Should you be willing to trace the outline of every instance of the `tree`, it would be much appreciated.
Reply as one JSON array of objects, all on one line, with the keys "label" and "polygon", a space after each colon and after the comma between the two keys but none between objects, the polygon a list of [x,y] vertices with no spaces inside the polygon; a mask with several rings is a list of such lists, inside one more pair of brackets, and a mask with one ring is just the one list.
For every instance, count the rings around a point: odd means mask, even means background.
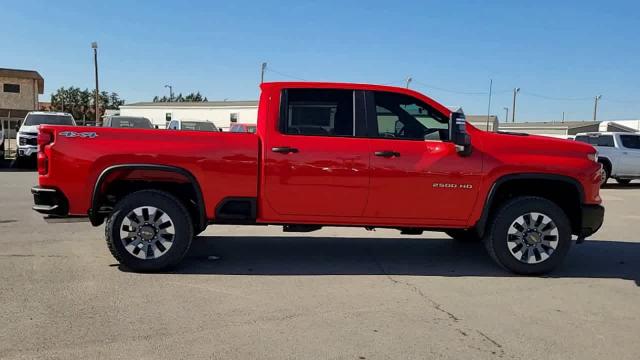
[{"label": "tree", "polygon": [[196,93],[192,92],[184,96],[180,93],[172,99],[170,99],[166,96],[161,96],[163,97],[156,96],[153,98],[153,102],[207,102],[208,100],[205,96],[204,98],[198,90]]},{"label": "tree", "polygon": [[[67,88],[62,87],[51,95],[51,108],[57,111],[64,111],[72,114],[75,119],[81,119],[95,121],[95,92],[88,89],[81,90],[74,86]],[[120,99],[118,93],[103,91],[99,95],[99,108],[100,116],[104,113],[105,109],[117,109],[126,102],[122,99]]]}]

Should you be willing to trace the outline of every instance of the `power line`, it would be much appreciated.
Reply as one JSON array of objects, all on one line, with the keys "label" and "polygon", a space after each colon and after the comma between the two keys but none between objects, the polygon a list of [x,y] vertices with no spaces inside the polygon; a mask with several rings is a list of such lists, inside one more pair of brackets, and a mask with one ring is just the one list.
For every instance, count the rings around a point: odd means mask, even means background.
[{"label": "power line", "polygon": [[266,65],[265,70],[282,76],[288,78],[303,81],[308,81],[302,78],[287,74],[274,69],[269,66],[267,66]]},{"label": "power line", "polygon": [[526,91],[521,91],[521,93],[522,93],[529,96],[540,98],[548,100],[563,101],[590,101],[594,99],[592,97],[576,98],[566,98],[554,97],[533,93]]}]

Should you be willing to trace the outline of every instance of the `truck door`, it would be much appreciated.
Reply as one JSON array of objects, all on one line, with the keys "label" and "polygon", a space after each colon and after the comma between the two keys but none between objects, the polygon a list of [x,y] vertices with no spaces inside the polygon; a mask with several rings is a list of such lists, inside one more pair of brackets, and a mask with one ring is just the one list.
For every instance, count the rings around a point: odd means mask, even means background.
[{"label": "truck door", "polygon": [[640,175],[640,136],[631,134],[620,134],[618,137],[620,148],[621,156],[619,157],[619,161],[625,169],[624,175],[636,176]]},{"label": "truck door", "polygon": [[368,92],[366,97],[369,133],[371,140],[371,169],[370,192],[368,204],[364,215],[368,217],[402,219],[402,222],[436,226],[465,222],[469,217],[477,197],[477,190],[481,179],[482,159],[481,154],[474,152],[469,156],[464,157],[457,154],[454,143],[448,142],[449,132],[448,117],[438,112],[419,99],[406,95],[388,92]]},{"label": "truck door", "polygon": [[361,217],[367,202],[369,182],[369,152],[368,139],[356,135],[364,135],[363,92],[343,89],[293,89],[282,90],[276,129],[269,129],[263,149],[263,200],[260,205],[261,215],[264,219],[285,221],[291,219],[311,221],[322,217],[339,220],[340,217]]}]

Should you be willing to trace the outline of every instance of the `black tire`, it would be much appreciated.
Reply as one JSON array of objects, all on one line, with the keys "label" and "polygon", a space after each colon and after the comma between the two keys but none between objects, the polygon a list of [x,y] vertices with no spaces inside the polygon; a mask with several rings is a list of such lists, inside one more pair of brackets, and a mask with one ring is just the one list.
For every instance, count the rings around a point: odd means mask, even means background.
[{"label": "black tire", "polygon": [[611,170],[610,166],[606,163],[601,163],[602,165],[602,178],[600,186],[602,187],[606,185],[611,175]]},{"label": "black tire", "polygon": [[631,181],[631,179],[621,179],[617,178],[615,179],[618,184],[623,185],[628,185]]},{"label": "black tire", "polygon": [[[123,198],[115,205],[114,210],[108,218],[105,227],[105,236],[108,247],[114,258],[121,264],[133,271],[140,272],[154,272],[168,269],[176,265],[184,258],[190,247],[193,236],[193,229],[192,220],[185,206],[174,196],[165,192],[154,190],[145,190],[132,193]],[[120,234],[124,224],[125,217],[135,209],[142,207],[155,207],[170,218],[174,232],[170,247],[166,248],[160,256],[147,259],[140,259],[126,249]]]},{"label": "black tire", "polygon": [[[536,197],[517,197],[504,204],[496,213],[489,225],[487,233],[483,241],[488,252],[496,263],[506,269],[515,273],[529,275],[547,273],[559,265],[565,258],[572,244],[571,235],[571,226],[568,218],[563,210],[554,203],[544,198]],[[509,230],[516,219],[528,213],[540,213],[551,219],[555,225],[557,232],[556,247],[546,260],[533,264],[523,262],[516,257],[509,248]],[[538,251],[535,257],[536,261],[540,252]]]},{"label": "black tire", "polygon": [[470,229],[466,230],[462,229],[451,229],[444,232],[453,239],[460,242],[478,242],[482,239],[480,237],[474,229]]}]

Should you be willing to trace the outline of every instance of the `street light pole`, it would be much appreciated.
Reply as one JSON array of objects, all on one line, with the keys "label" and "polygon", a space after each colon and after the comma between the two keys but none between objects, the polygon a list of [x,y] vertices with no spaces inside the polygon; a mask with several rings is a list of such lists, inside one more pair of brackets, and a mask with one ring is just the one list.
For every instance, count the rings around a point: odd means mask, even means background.
[{"label": "street light pole", "polygon": [[98,46],[97,42],[90,43],[94,53],[94,58],[95,80],[95,116],[96,126],[102,126],[102,120],[99,115],[99,82],[98,73],[97,50]]},{"label": "street light pole", "polygon": [[406,80],[406,88],[408,89],[410,85],[410,84],[412,81],[412,77],[408,77]]},{"label": "street light pole", "polygon": [[267,65],[266,61],[265,63],[264,61],[261,65],[261,79],[260,83],[262,84],[264,81],[264,75]]},{"label": "street light pole", "polygon": [[520,90],[520,88],[514,88],[513,92],[513,96],[512,113],[512,120],[513,124],[515,122],[516,106],[516,97]]},{"label": "street light pole", "polygon": [[170,95],[169,100],[170,102],[173,101],[173,92],[172,85],[164,85],[165,88],[169,88]]},{"label": "street light pole", "polygon": [[602,98],[602,95],[597,95],[599,96],[595,96],[594,110],[593,115],[593,121],[597,121],[597,112],[599,100]]}]

